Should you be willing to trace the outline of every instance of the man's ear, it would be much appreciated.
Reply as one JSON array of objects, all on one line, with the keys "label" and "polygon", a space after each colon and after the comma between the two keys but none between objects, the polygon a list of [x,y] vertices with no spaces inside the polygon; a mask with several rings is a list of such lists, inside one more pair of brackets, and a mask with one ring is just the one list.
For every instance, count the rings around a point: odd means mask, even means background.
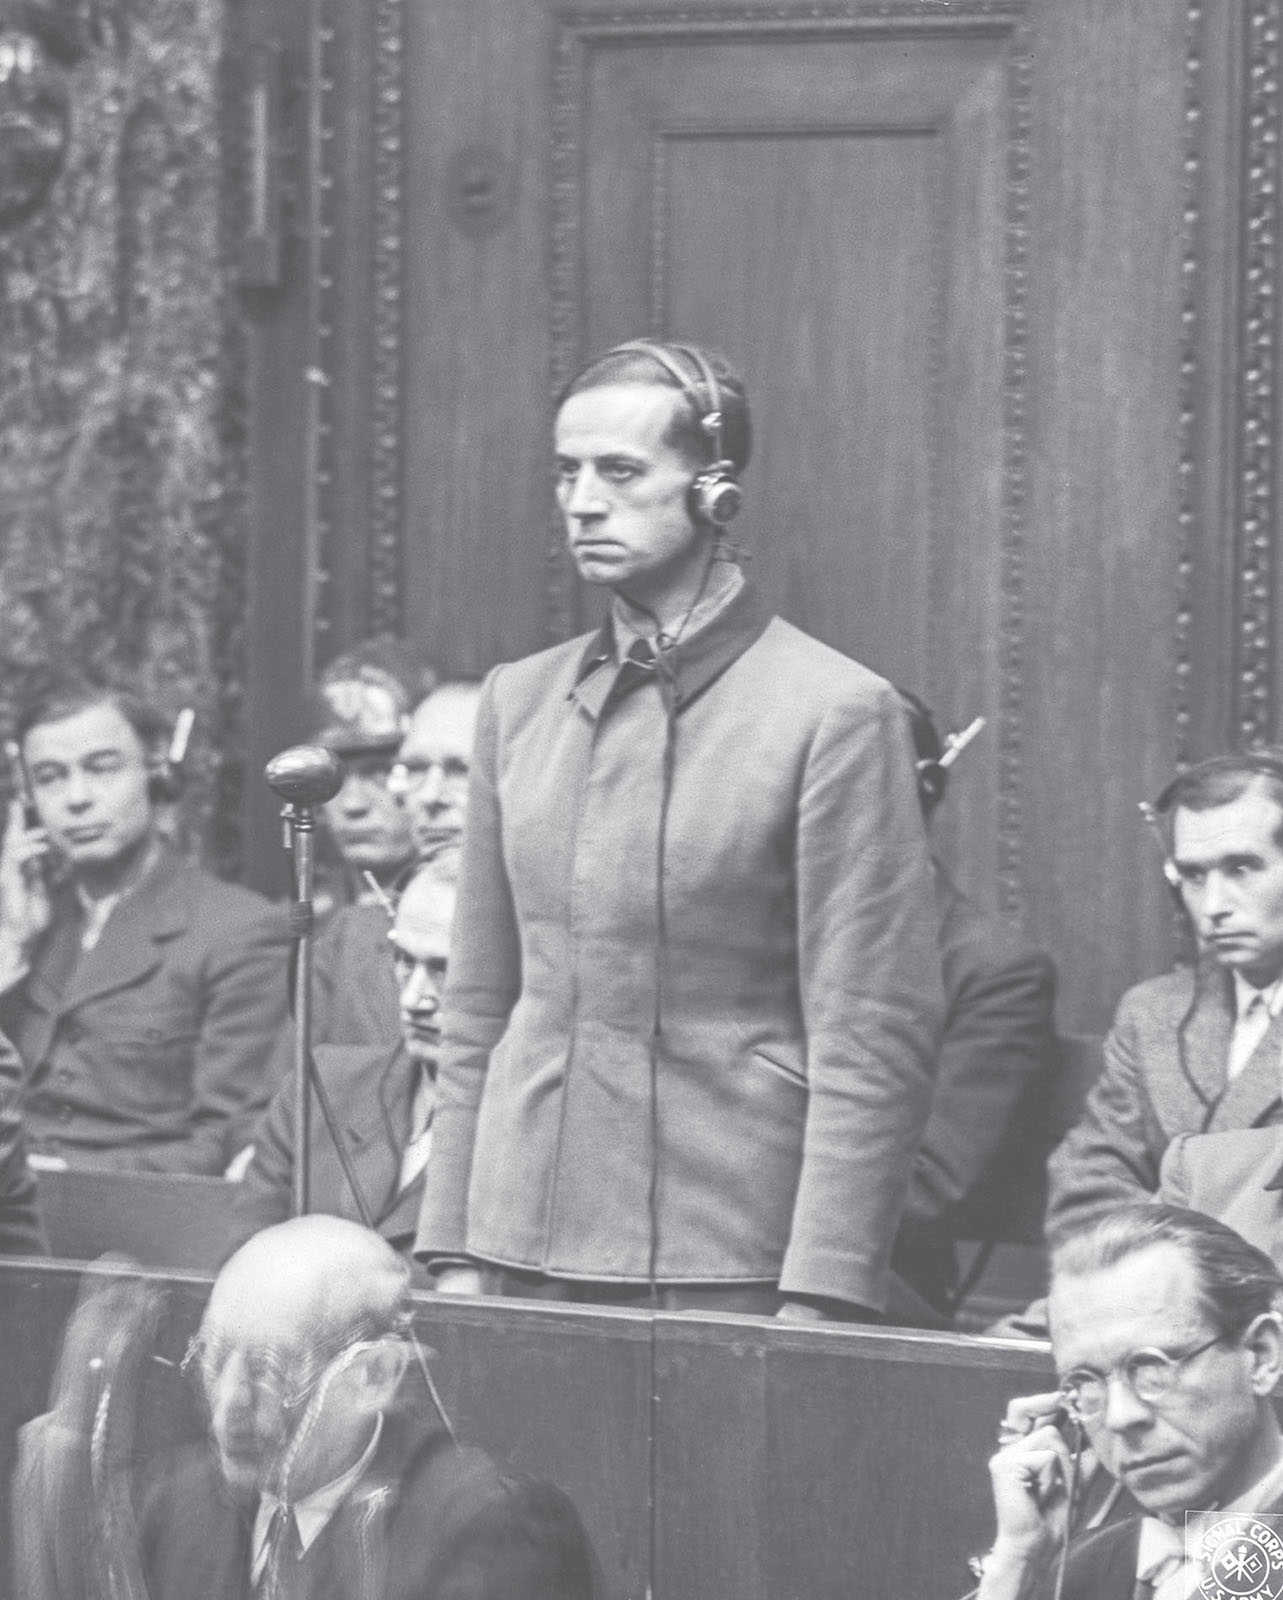
[{"label": "man's ear", "polygon": [[1242,1338],[1243,1347],[1253,1355],[1253,1362],[1251,1379],[1253,1391],[1259,1396],[1267,1396],[1273,1392],[1283,1375],[1283,1319],[1278,1312],[1272,1311],[1258,1316],[1249,1326]]},{"label": "man's ear", "polygon": [[408,1345],[404,1339],[391,1335],[370,1343],[362,1353],[360,1360],[361,1377],[369,1398],[374,1405],[381,1409],[390,1404],[405,1372],[410,1354]]}]

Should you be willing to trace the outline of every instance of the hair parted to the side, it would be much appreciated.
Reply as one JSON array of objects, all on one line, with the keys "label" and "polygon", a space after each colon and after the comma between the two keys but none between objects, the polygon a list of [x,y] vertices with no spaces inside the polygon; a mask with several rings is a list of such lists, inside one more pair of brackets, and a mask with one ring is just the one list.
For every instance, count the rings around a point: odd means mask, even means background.
[{"label": "hair parted to the side", "polygon": [[1223,1339],[1237,1338],[1259,1315],[1279,1309],[1283,1278],[1270,1258],[1223,1223],[1202,1213],[1157,1202],[1136,1202],[1123,1205],[1068,1236],[1052,1253],[1050,1268],[1052,1293],[1059,1282],[1110,1268],[1156,1246],[1171,1244],[1182,1252],[1193,1267],[1204,1308]]},{"label": "hair parted to the side", "polygon": [[86,710],[102,705],[114,706],[134,730],[147,753],[152,756],[162,750],[171,735],[170,721],[161,709],[130,685],[107,682],[78,676],[62,678],[45,684],[17,707],[14,736],[20,747],[34,728],[63,720]]},{"label": "hair parted to the side", "polygon": [[1283,809],[1283,746],[1264,746],[1245,752],[1218,755],[1197,764],[1172,780],[1154,802],[1155,812],[1168,818],[1178,809],[1201,812],[1229,804],[1238,799],[1255,784],[1260,783]]},{"label": "hair parted to the side", "polygon": [[613,347],[585,363],[562,389],[555,402],[558,410],[571,396],[589,390],[617,385],[638,384],[672,389],[685,394],[689,403],[675,412],[666,441],[687,454],[694,465],[703,466],[710,462],[710,442],[701,424],[713,397],[705,397],[705,387],[697,359],[687,352],[698,350],[716,377],[722,421],[721,432],[724,454],[739,475],[750,460],[752,439],[750,408],[743,378],[725,357],[713,350],[684,341],[657,340],[645,341],[659,345],[690,376],[685,389],[657,356],[633,345]]}]

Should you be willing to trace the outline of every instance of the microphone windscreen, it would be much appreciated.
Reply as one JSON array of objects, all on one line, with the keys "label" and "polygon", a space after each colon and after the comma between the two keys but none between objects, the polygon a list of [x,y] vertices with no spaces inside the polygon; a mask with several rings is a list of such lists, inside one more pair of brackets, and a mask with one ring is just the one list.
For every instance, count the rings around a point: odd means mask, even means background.
[{"label": "microphone windscreen", "polygon": [[270,788],[283,799],[294,804],[319,805],[333,798],[342,786],[345,771],[341,762],[329,749],[314,745],[298,745],[281,752],[270,760],[265,769],[265,778]]}]

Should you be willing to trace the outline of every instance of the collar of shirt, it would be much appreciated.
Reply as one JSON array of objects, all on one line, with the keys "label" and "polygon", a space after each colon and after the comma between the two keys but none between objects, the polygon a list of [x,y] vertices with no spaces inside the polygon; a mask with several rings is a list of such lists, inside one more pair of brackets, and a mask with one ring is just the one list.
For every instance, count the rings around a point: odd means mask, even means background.
[{"label": "collar of shirt", "polygon": [[149,845],[137,875],[123,888],[114,894],[101,897],[92,897],[86,894],[79,884],[74,884],[74,892],[84,917],[80,943],[82,950],[89,951],[96,946],[111,915],[120,903],[136,890],[159,861],[161,846],[154,838]]},{"label": "collar of shirt", "polygon": [[435,1082],[426,1069],[421,1068],[412,1099],[410,1122],[410,1136],[402,1156],[398,1185],[398,1193],[405,1190],[427,1166],[432,1142],[432,1126],[436,1094]]},{"label": "collar of shirt", "polygon": [[[1136,1567],[1136,1579],[1153,1581],[1156,1574],[1162,1574],[1158,1594],[1163,1593],[1161,1584],[1181,1569],[1176,1564],[1186,1560],[1187,1534],[1185,1526],[1176,1526],[1157,1517],[1145,1516],[1142,1521]],[[1272,1469],[1243,1495],[1221,1507],[1213,1508],[1216,1513],[1253,1513],[1276,1501],[1283,1492],[1283,1455],[1279,1455]],[[1196,1534],[1187,1547],[1192,1551],[1199,1541]],[[1166,1565],[1170,1569],[1166,1575],[1161,1573]],[[1191,1574],[1191,1583],[1198,1574]]]},{"label": "collar of shirt", "polygon": [[[379,1443],[383,1422],[382,1414],[376,1420],[373,1434],[362,1456],[345,1473],[286,1507],[293,1513],[302,1551],[306,1552],[316,1540],[368,1468]],[[269,1555],[269,1533],[274,1514],[284,1502],[265,1491],[261,1496],[253,1532],[251,1578],[256,1583],[265,1568]]]},{"label": "collar of shirt", "polygon": [[746,582],[742,569],[733,562],[719,561],[712,566],[704,591],[679,625],[677,638],[671,637],[662,630],[656,631],[652,617],[616,592],[612,603],[611,615],[614,632],[616,664],[622,665],[634,644],[640,640],[652,645],[657,637],[666,648],[671,648],[679,639],[697,631],[709,622],[730,602]]},{"label": "collar of shirt", "polygon": [[1242,1021],[1252,1003],[1258,998],[1264,1001],[1268,1015],[1272,1018],[1276,1017],[1283,1008],[1283,977],[1260,989],[1250,983],[1236,970],[1232,975],[1237,1020]]}]

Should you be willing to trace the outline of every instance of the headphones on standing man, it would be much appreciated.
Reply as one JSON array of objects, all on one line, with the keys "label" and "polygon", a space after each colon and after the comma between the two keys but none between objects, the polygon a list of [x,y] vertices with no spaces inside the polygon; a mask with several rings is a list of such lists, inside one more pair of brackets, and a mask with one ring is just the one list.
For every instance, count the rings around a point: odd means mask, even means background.
[{"label": "headphones on standing man", "polygon": [[[709,451],[709,462],[694,479],[688,491],[688,508],[693,519],[722,528],[738,514],[743,504],[743,490],[737,479],[735,464],[727,456],[724,448],[722,398],[717,377],[703,352],[694,346],[643,339],[627,341],[607,351],[601,360],[633,352],[646,353],[674,379],[693,409]],[[684,371],[682,361],[691,363]]]}]

